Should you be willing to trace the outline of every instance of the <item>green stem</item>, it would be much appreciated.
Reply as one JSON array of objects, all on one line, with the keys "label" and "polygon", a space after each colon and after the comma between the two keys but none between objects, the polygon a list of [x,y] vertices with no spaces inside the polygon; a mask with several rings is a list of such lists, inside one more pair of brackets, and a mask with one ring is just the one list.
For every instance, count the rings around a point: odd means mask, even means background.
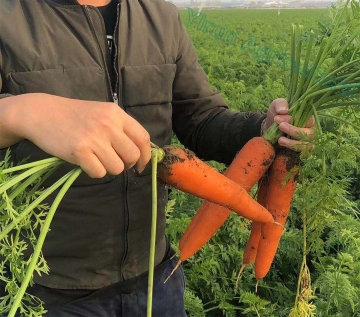
[{"label": "green stem", "polygon": [[302,272],[306,266],[306,262],[307,246],[306,238],[307,236],[306,214],[307,213],[303,210],[302,214],[303,226],[303,246],[302,263],[300,268],[300,272],[298,280],[297,289],[297,293],[295,301],[295,308],[297,305],[299,300],[302,276]]},{"label": "green stem", "polygon": [[[330,87],[316,91],[308,95],[307,96],[303,95],[304,99],[303,99],[304,101],[316,97],[320,95],[321,96],[327,92],[332,91],[334,92],[337,91],[349,88],[353,88],[360,87],[360,83],[353,83],[351,84],[347,84],[337,85],[334,87]],[[341,94],[342,93],[338,94],[339,98],[343,95]],[[323,101],[326,102],[326,100]]]},{"label": "green stem", "polygon": [[3,197],[3,202],[0,206],[0,211],[2,211],[8,206],[8,209],[11,209],[13,214],[17,217],[20,215],[16,212],[16,211],[12,209],[12,205],[9,206],[9,201],[11,202],[17,195],[21,194],[24,190],[44,173],[47,171],[43,170],[42,170],[35,173],[28,178],[25,182],[21,183],[20,184],[16,189],[12,191],[8,197],[6,198]]},{"label": "green stem", "polygon": [[[349,81],[353,81],[353,83],[355,83],[359,81],[355,79],[358,74],[360,74],[360,70],[348,76],[342,76],[340,77],[344,77],[340,83],[338,84],[341,85],[348,84],[352,83]],[[326,93],[317,101],[315,105],[316,107],[323,104],[324,102],[324,100],[329,100],[329,98],[330,94],[331,96],[332,90],[331,90]],[[338,99],[340,98],[336,95],[331,97],[330,98],[331,99]],[[335,87],[337,86],[336,84]]]},{"label": "green stem", "polygon": [[[307,121],[313,113],[312,108],[313,107],[309,107],[306,112],[306,105],[309,100],[325,93],[329,91],[335,91],[347,88],[351,88],[360,87],[360,83],[353,83],[355,84],[339,85],[335,86],[337,87],[332,87],[324,89],[314,92],[307,96],[303,95],[290,109],[289,114],[293,116],[296,120],[294,122],[295,125],[300,127],[304,126],[301,124],[306,124]],[[299,120],[300,121],[300,117],[302,123],[298,124]],[[324,103],[328,102],[328,100],[324,100]],[[303,115],[306,113],[306,116]],[[332,101],[333,97],[331,97]]]},{"label": "green stem", "polygon": [[337,107],[354,106],[358,106],[359,104],[359,102],[357,101],[353,101],[351,102],[347,102],[333,103],[325,104],[322,106],[318,106],[317,109],[320,110],[324,110],[331,109]]},{"label": "green stem", "polygon": [[352,123],[347,120],[341,118],[337,116],[337,117],[331,115],[325,114],[319,114],[319,116],[324,117],[331,119],[335,121],[339,121],[344,123],[344,124],[352,126],[355,130],[360,131],[360,126],[358,126]]},{"label": "green stem", "polygon": [[302,42],[301,38],[303,34],[303,26],[300,25],[298,28],[297,32],[296,32],[298,40],[297,41],[297,47],[295,53],[295,67],[292,85],[291,86],[291,95],[288,103],[292,103],[294,100],[294,95],[295,95],[298,88],[298,84],[300,75],[299,70],[300,72],[300,63]]},{"label": "green stem", "polygon": [[354,51],[350,60],[352,61],[356,55],[357,51],[358,53],[359,48],[357,46],[354,50]]},{"label": "green stem", "polygon": [[80,174],[83,170],[80,168],[76,168],[67,174],[68,178],[56,197],[52,204],[39,237],[33,254],[31,260],[27,269],[26,274],[20,288],[14,300],[14,302],[9,313],[8,317],[14,317],[16,312],[20,305],[22,299],[25,293],[29,283],[32,277],[47,234],[49,230],[51,222],[59,205],[63,198],[66,193],[72,184]]},{"label": "green stem", "polygon": [[5,169],[1,171],[0,170],[0,174],[4,174],[11,173],[22,170],[38,166],[44,164],[58,162],[62,160],[56,157],[52,157],[47,159],[46,159],[29,163],[25,164],[23,164],[13,167]]},{"label": "green stem", "polygon": [[[345,15],[347,11],[347,7],[350,1],[351,0],[346,0],[346,4],[345,2],[343,9],[341,11],[340,15],[337,19],[333,30],[329,38],[328,39],[327,44],[324,51],[325,51],[325,54],[323,54],[321,59],[320,60],[319,65],[321,65],[326,58],[327,54],[331,48],[330,49],[330,45],[335,45],[335,43],[336,39],[333,38],[337,35],[337,31],[340,26],[341,21],[342,22]],[[341,38],[342,38],[342,36],[338,37]],[[341,34],[342,35],[344,32]]]},{"label": "green stem", "polygon": [[312,31],[311,30],[310,37],[308,44],[307,51],[303,67],[302,72],[300,83],[296,91],[293,99],[294,99],[295,102],[299,97],[302,91],[306,78],[306,77],[308,70],[308,66],[310,59],[311,53],[314,45],[315,37],[315,33]]},{"label": "green stem", "polygon": [[50,187],[46,189],[43,193],[28,206],[23,212],[0,233],[0,240],[4,239],[9,232],[16,227],[17,224],[21,222],[24,218],[46,198],[61,186],[69,177],[70,173],[72,173],[72,170],[56,182]]},{"label": "green stem", "polygon": [[287,100],[290,101],[292,96],[293,86],[294,79],[293,81],[293,79],[295,75],[294,68],[295,56],[296,42],[295,25],[292,25],[291,42],[291,49],[290,72],[290,73],[289,92]]},{"label": "green stem", "polygon": [[35,173],[36,173],[42,170],[45,170],[57,163],[58,162],[49,162],[51,163],[47,163],[43,164],[33,167],[17,176],[4,183],[0,188],[0,194],[1,194],[24,179]]},{"label": "green stem", "polygon": [[347,48],[358,35],[360,29],[357,29],[354,33],[348,40],[343,46],[342,44],[342,49],[340,50],[336,56],[332,61],[326,72],[327,75],[330,71],[331,71],[338,61],[341,56]]},{"label": "green stem", "polygon": [[[320,81],[315,84],[312,88],[317,87],[319,86],[324,87],[332,88],[327,92],[317,101],[316,105],[319,105],[323,103],[323,100],[326,100],[331,93],[333,92],[334,88],[326,83],[327,79],[332,78],[332,76],[336,74],[344,69],[348,66],[351,66],[352,62],[344,65],[335,70],[329,74]],[[352,79],[353,83],[357,83],[359,81],[356,81],[356,77],[360,72],[360,70],[349,75],[345,75],[340,77],[338,77],[338,79],[342,78],[342,81],[338,84],[334,86],[350,84],[352,83],[351,81]],[[312,89],[311,88],[310,90],[305,93],[309,95],[312,91]],[[336,95],[331,98],[335,99],[337,99],[340,97]],[[355,63],[359,63],[360,59],[358,59]]]},{"label": "green stem", "polygon": [[[151,155],[152,169],[152,217],[151,230],[150,249],[149,264],[148,283],[148,287],[147,310],[147,317],[151,317],[152,315],[153,288],[154,271],[155,255],[156,238],[157,216],[157,165],[159,161],[163,159],[163,155],[161,155],[163,151],[159,149],[152,149]],[[160,158],[159,159],[159,154],[160,154]]]},{"label": "green stem", "polygon": [[280,137],[283,135],[283,132],[279,130],[278,125],[277,123],[273,123],[269,128],[263,135],[262,137],[268,141],[273,145],[275,145]]},{"label": "green stem", "polygon": [[[358,64],[360,60],[360,58],[353,61],[347,63],[341,66],[324,76],[319,80],[316,82],[308,89],[307,85],[304,90],[305,92],[302,96],[302,97],[306,97],[306,95],[310,94],[314,91],[317,91],[318,87],[326,87],[325,83],[334,76],[340,72],[349,68],[352,66],[356,66],[357,62]],[[314,82],[317,76],[312,75],[311,85]]]},{"label": "green stem", "polygon": [[[338,101],[339,99],[338,95],[332,96],[329,97],[327,92],[324,96],[327,95],[327,98],[324,98],[322,97],[315,102],[312,102],[313,105],[316,109],[321,110],[323,105],[326,104],[331,104],[332,101]],[[324,103],[324,100],[326,100],[326,103]]]},{"label": "green stem", "polygon": [[41,180],[34,185],[29,192],[28,195],[34,195],[37,190],[38,190],[40,186],[44,184],[44,183],[57,169],[60,165],[64,163],[64,161],[62,161],[57,165],[55,165],[50,168],[45,175],[41,177]]},{"label": "green stem", "polygon": [[[34,192],[44,181],[46,179],[51,175],[58,166],[53,166],[42,178],[41,176],[47,171],[45,170],[41,170],[36,173],[32,175],[24,182],[12,192],[10,194],[8,199],[12,200],[20,194],[30,185],[37,179],[41,177],[41,179],[28,194],[28,195],[32,195]],[[6,202],[5,202],[0,205],[0,211],[4,209]]]},{"label": "green stem", "polygon": [[320,122],[320,121],[317,110],[316,111],[315,107],[313,107],[313,111],[315,119],[316,125],[320,133],[322,133],[322,128]]},{"label": "green stem", "polygon": [[207,313],[216,309],[219,309],[221,307],[218,305],[216,306],[214,306],[210,308],[204,310],[205,313]]},{"label": "green stem", "polygon": [[309,73],[305,76],[307,77],[304,85],[303,90],[304,91],[306,92],[316,77],[316,71],[318,68],[319,62],[321,58],[327,44],[328,40],[329,39],[324,39],[321,44],[320,47],[319,51],[316,57],[315,61],[312,66]]}]

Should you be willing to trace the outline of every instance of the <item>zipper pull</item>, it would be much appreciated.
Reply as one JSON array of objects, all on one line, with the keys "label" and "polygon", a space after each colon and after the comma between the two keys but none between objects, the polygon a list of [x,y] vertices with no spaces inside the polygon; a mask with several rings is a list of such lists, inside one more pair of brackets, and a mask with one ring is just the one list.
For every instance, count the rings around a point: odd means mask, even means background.
[{"label": "zipper pull", "polygon": [[115,104],[119,105],[119,101],[118,98],[117,93],[113,93],[113,99]]}]

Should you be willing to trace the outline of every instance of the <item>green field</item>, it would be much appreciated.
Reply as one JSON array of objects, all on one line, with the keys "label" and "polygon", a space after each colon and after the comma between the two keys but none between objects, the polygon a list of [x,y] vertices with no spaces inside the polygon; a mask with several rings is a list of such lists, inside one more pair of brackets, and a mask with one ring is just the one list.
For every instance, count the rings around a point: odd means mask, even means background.
[{"label": "green field", "polygon": [[[249,235],[250,223],[234,215],[230,217],[223,227],[203,249],[183,265],[187,286],[186,300],[189,316],[257,316],[276,317],[289,316],[296,297],[301,263],[305,257],[310,271],[311,281],[298,299],[305,309],[303,315],[298,311],[293,316],[315,316],[348,317],[360,316],[360,220],[355,214],[359,209],[359,185],[358,168],[360,143],[358,132],[342,122],[335,122],[324,119],[321,123],[327,135],[304,166],[301,179],[292,207],[291,214],[274,263],[269,274],[259,285],[258,291],[255,295],[255,280],[252,267],[247,268],[242,277],[239,287],[235,289],[236,276],[241,264],[243,250]],[[210,84],[219,91],[232,109],[240,111],[266,110],[273,99],[286,96],[289,72],[281,61],[290,58],[290,36],[293,23],[303,25],[305,33],[312,29],[327,32],[326,28],[329,11],[325,9],[280,10],[274,10],[205,10],[206,19],[237,34],[236,44],[231,45],[197,29],[197,22],[186,26],[199,57],[200,62],[209,77]],[[168,233],[175,248],[187,225],[200,205],[201,201],[177,191],[172,191],[168,211]],[[279,56],[270,61],[258,53],[265,48]],[[244,44],[251,37],[256,38],[256,44],[251,50]],[[185,26],[189,18],[187,10],[180,10]],[[304,240],[304,224],[306,224],[306,239]],[[213,163],[217,168],[222,169],[222,165]],[[307,248],[303,255],[305,243]]]},{"label": "green field", "polygon": [[[192,40],[199,57],[199,61],[208,75],[211,85],[222,93],[231,108],[244,110],[253,109],[266,109],[273,99],[285,95],[284,78],[287,78],[285,68],[280,66],[277,58],[270,64],[257,60],[259,50],[265,47],[270,49],[274,52],[285,53],[285,59],[290,60],[290,40],[292,24],[301,24],[308,31],[317,27],[319,21],[326,19],[327,15],[327,9],[306,9],[292,10],[281,10],[279,15],[277,10],[205,10],[206,19],[218,25],[234,32],[238,35],[235,45],[227,44],[197,29],[198,23],[196,19],[187,29]],[[255,37],[257,50],[254,52],[240,47],[251,37]],[[182,10],[181,15],[185,25],[189,20],[189,14],[187,10]]]}]

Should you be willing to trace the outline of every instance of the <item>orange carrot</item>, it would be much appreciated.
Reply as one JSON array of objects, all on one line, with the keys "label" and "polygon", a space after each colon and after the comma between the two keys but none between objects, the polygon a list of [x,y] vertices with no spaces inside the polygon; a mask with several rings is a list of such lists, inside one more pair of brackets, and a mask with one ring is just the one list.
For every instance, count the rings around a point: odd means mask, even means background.
[{"label": "orange carrot", "polygon": [[[272,145],[267,141],[261,137],[255,137],[246,143],[244,147],[240,151],[224,174],[227,177],[242,186],[245,190],[249,191],[265,172],[273,161],[274,157],[274,150]],[[231,211],[224,207],[205,201],[196,214],[185,232],[179,243],[180,253],[180,260],[184,261],[190,257],[202,247],[216,232],[222,225],[230,215]]]},{"label": "orange carrot", "polygon": [[185,192],[189,193],[193,195],[227,207],[244,217],[255,221],[264,222],[273,222],[273,218],[269,212],[252,198],[243,188],[196,157],[193,152],[172,146],[165,146],[163,149],[165,153],[165,157],[158,165],[158,177],[166,183]]},{"label": "orange carrot", "polygon": [[[273,147],[268,141],[261,137],[255,137],[248,141],[236,156],[233,161],[224,174],[225,176],[239,184],[245,189],[249,191],[265,172],[271,164],[275,155]],[[179,243],[180,251],[182,248],[184,243],[188,238],[188,236],[194,227],[197,233],[200,230],[207,230],[208,234],[202,236],[207,239],[199,245],[199,249],[211,238],[227,219],[231,213],[231,211],[224,207],[205,201],[195,215],[182,237]],[[255,152],[259,154],[254,156]],[[199,224],[202,228],[198,228]]]},{"label": "orange carrot", "polygon": [[[243,262],[237,277],[236,285],[238,285],[239,280],[242,273],[246,266],[250,264],[255,262],[259,242],[261,234],[262,223],[257,222],[253,222],[252,224],[250,236],[248,240],[244,251],[243,258]],[[268,193],[269,189],[269,180],[268,175],[264,175],[259,182],[259,188],[257,197],[257,201],[263,206],[267,208]]]},{"label": "orange carrot", "polygon": [[[290,209],[292,199],[296,188],[298,176],[298,157],[297,153],[287,150],[282,153],[277,154],[273,163],[269,170],[269,189],[268,194],[267,207],[274,217],[275,221],[279,224],[263,224],[261,230],[261,235],[258,247],[255,263],[255,275],[258,280],[266,276],[269,270],[276,253],[283,231]],[[290,174],[292,177],[288,178]]]}]

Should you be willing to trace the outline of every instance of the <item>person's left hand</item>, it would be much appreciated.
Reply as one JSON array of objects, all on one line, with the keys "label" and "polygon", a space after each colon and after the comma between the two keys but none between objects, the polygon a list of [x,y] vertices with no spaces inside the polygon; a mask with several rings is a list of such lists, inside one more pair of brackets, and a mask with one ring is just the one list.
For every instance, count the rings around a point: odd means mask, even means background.
[{"label": "person's left hand", "polygon": [[279,129],[291,138],[283,136],[279,138],[278,143],[282,146],[296,151],[301,152],[306,146],[303,141],[299,141],[300,134],[306,134],[310,136],[314,134],[315,121],[314,117],[311,117],[304,128],[296,127],[290,124],[291,117],[288,113],[289,107],[287,102],[284,98],[279,98],[274,100],[269,107],[265,121],[262,130],[263,134],[274,122],[279,124]]}]

